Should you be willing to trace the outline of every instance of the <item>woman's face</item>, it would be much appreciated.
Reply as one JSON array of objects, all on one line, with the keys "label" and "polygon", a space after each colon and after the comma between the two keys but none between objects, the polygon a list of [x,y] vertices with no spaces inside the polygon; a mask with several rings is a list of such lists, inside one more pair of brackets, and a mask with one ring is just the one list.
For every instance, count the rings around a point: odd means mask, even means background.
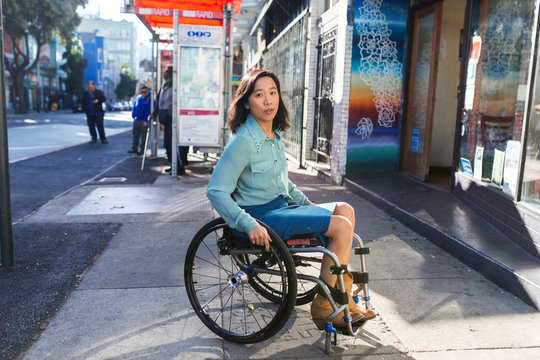
[{"label": "woman's face", "polygon": [[260,78],[255,82],[254,89],[248,100],[244,105],[257,122],[262,123],[272,123],[277,113],[279,105],[279,95],[276,83],[271,77],[265,76]]}]

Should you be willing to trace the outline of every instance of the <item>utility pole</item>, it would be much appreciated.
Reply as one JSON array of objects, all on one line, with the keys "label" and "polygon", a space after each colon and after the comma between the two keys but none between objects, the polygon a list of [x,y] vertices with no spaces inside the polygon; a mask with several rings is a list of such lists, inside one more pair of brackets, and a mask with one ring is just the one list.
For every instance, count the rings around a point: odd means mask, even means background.
[{"label": "utility pole", "polygon": [[[154,103],[157,97],[157,95],[160,89],[158,83],[157,65],[157,61],[159,54],[159,38],[152,33],[152,63],[151,74],[152,72],[151,81],[152,100],[151,104],[152,114],[154,110]],[[155,158],[158,154],[159,130],[158,119],[156,118],[152,120],[151,130],[150,134],[152,139],[151,148],[151,156]]]},{"label": "utility pole", "polygon": [[4,64],[3,23],[3,14],[2,1],[0,0],[0,92],[0,183],[0,234],[1,264],[5,267],[11,267],[14,265],[12,232],[10,199],[9,166],[7,127],[5,84],[4,70],[5,66]]},{"label": "utility pole", "polygon": [[178,122],[178,69],[178,58],[179,54],[178,50],[179,34],[179,11],[175,9],[173,13],[174,28],[174,39],[173,44],[174,48],[173,53],[173,91],[172,114],[172,127],[171,164],[171,175],[175,177],[179,174],[177,173],[178,149]]},{"label": "utility pole", "polygon": [[224,48],[223,77],[224,81],[223,88],[223,96],[224,108],[221,145],[223,150],[226,142],[228,131],[227,118],[232,99],[232,80],[233,58],[232,46],[233,40],[232,34],[233,14],[232,4],[228,3],[224,5],[223,12],[224,16],[223,18]]}]

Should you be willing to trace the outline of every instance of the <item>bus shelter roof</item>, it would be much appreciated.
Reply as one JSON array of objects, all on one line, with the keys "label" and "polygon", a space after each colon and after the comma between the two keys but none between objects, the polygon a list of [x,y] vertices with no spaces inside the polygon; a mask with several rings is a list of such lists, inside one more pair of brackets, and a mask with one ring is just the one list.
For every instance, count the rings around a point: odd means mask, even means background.
[{"label": "bus shelter roof", "polygon": [[204,25],[219,26],[223,26],[223,12],[225,7],[230,4],[234,13],[238,14],[243,0],[133,0],[134,12],[149,30],[160,28],[173,28],[173,10],[179,10],[179,24],[185,24]]}]

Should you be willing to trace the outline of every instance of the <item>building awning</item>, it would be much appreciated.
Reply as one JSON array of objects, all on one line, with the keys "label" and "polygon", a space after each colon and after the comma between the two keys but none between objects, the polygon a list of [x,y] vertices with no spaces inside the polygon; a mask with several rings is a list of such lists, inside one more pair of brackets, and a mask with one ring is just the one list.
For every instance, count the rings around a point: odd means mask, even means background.
[{"label": "building awning", "polygon": [[232,7],[233,13],[238,14],[243,0],[131,0],[134,7],[133,11],[145,25],[148,29],[165,28],[173,28],[173,10],[179,10],[179,23],[184,24],[204,25],[223,26],[223,10],[229,3]]}]

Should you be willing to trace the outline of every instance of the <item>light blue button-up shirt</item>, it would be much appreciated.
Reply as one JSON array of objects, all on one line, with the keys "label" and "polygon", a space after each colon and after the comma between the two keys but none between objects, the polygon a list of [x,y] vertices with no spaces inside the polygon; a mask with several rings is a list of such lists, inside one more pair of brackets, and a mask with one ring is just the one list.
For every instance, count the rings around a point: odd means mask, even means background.
[{"label": "light blue button-up shirt", "polygon": [[284,151],[284,146],[280,132],[276,131],[274,139],[267,136],[253,117],[249,115],[246,121],[231,138],[215,168],[210,180],[207,190],[207,195],[213,206],[230,227],[246,233],[257,226],[257,222],[239,206],[263,205],[274,200],[279,196],[283,196],[289,204],[309,205],[310,201],[288,178],[287,162]]}]

